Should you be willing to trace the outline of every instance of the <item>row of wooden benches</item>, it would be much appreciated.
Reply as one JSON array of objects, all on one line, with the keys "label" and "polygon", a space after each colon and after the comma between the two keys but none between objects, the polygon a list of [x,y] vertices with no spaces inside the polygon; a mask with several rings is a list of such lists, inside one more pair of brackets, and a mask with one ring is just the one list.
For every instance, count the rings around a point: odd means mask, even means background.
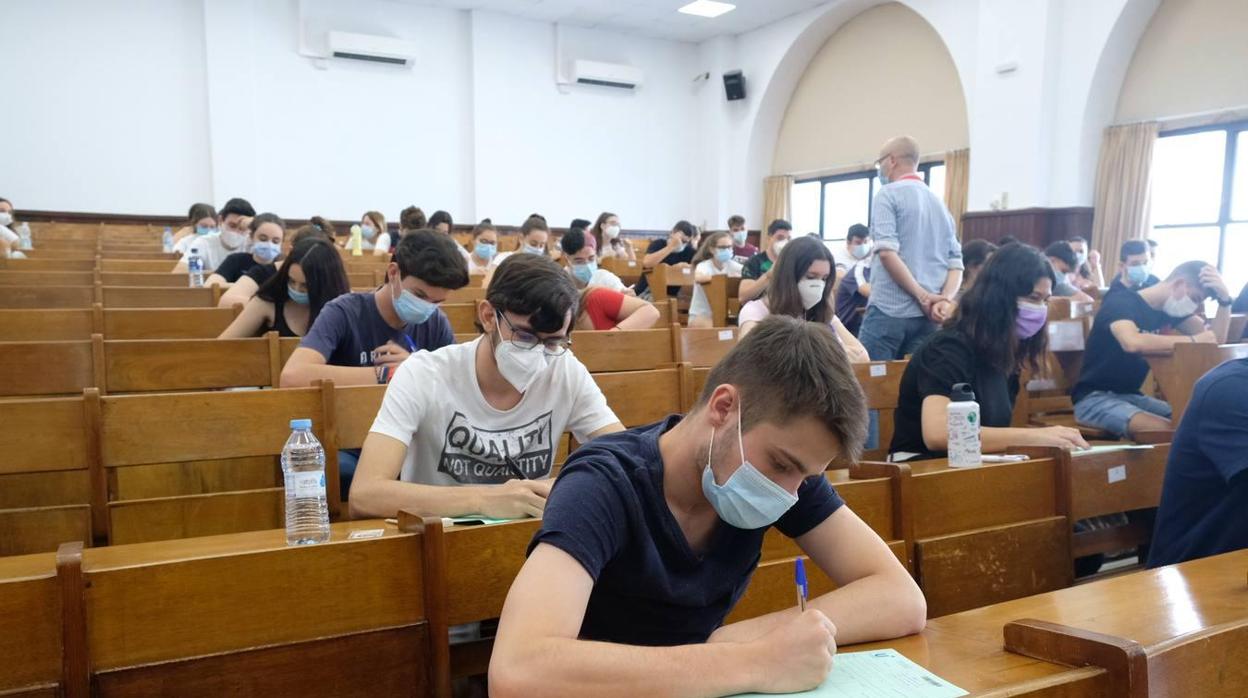
[{"label": "row of wooden benches", "polygon": [[[352,696],[395,695],[449,698],[452,678],[480,673],[489,663],[490,639],[451,646],[448,627],[499,617],[507,590],[522,564],[533,521],[465,528],[401,513],[396,525],[376,520],[334,523],[329,544],[287,548],[280,530],[92,549],[69,542],[54,553],[0,559],[0,616],[7,620],[0,641],[0,692],[8,696],[265,696],[269,695]],[[840,649],[844,652],[891,648],[980,698],[1163,697],[1239,698],[1248,676],[1248,552],[1239,552],[1123,576],[935,618],[919,635]],[[792,556],[762,561],[730,620],[754,617],[792,604]]]}]

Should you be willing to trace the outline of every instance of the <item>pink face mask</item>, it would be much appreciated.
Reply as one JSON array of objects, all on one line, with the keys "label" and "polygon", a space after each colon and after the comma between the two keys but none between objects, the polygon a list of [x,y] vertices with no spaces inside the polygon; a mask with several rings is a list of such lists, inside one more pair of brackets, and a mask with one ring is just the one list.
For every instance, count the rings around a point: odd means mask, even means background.
[{"label": "pink face mask", "polygon": [[1047,320],[1047,304],[1038,304],[1019,300],[1016,321],[1016,334],[1019,339],[1025,340],[1031,338],[1043,328]]}]

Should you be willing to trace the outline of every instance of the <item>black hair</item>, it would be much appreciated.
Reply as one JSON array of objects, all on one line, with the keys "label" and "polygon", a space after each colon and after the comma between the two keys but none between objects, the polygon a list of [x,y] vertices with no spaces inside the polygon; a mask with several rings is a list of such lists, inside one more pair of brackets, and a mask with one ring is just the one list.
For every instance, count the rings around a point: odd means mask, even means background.
[{"label": "black hair", "polygon": [[1007,235],[1000,238],[997,244],[1001,247],[1012,244],[1019,244],[1020,241],[1012,235]]},{"label": "black hair", "polygon": [[1167,282],[1181,279],[1185,281],[1189,287],[1200,288],[1204,297],[1211,297],[1215,294],[1201,282],[1200,276],[1205,267],[1212,266],[1207,263],[1199,260],[1191,260],[1178,265],[1174,269],[1166,278]]},{"label": "black hair", "polygon": [[849,226],[847,233],[847,240],[858,239],[865,239],[870,237],[870,231],[868,227],[859,223]]},{"label": "black hair", "polygon": [[1044,250],[1045,256],[1058,259],[1066,264],[1071,271],[1075,270],[1078,266],[1077,256],[1067,241],[1059,241],[1051,244]]},{"label": "black hair", "polygon": [[422,281],[435,287],[453,290],[466,286],[470,281],[466,263],[459,251],[459,245],[451,237],[429,229],[424,229],[406,233],[398,243],[392,256],[392,261],[398,265],[400,278],[414,276]]},{"label": "black hair", "polygon": [[256,296],[276,305],[289,302],[288,286],[291,266],[299,263],[307,282],[309,301],[309,314],[308,327],[311,328],[322,308],[330,301],[339,296],[350,292],[348,276],[338,251],[330,241],[322,237],[308,236],[297,241],[275,274],[258,289]]},{"label": "black hair", "polygon": [[445,223],[448,227],[448,231],[453,228],[454,223],[452,217],[447,211],[441,210],[437,210],[428,218],[427,227],[430,229],[434,229],[440,224]]},{"label": "black hair", "polygon": [[1149,250],[1145,241],[1137,239],[1124,241],[1120,249],[1120,262],[1126,262],[1129,256],[1136,255],[1147,255]]},{"label": "black hair", "polygon": [[965,268],[977,267],[983,265],[992,254],[998,249],[997,245],[982,239],[978,239],[965,242],[962,246],[962,260]]},{"label": "black hair", "polygon": [[256,214],[254,207],[246,200],[241,198],[232,198],[219,210],[220,218],[223,219],[230,215],[237,215],[249,217],[254,217]]},{"label": "black hair", "polygon": [[586,245],[586,235],[583,229],[578,227],[574,227],[562,236],[559,243],[560,247],[565,255],[571,256],[582,250]]},{"label": "black hair", "polygon": [[536,333],[558,333],[576,314],[579,294],[571,278],[559,264],[545,255],[513,254],[499,264],[486,291],[486,301],[499,313],[510,313],[529,317],[529,325]]},{"label": "black hair", "polygon": [[592,224],[591,222],[585,219],[578,218],[574,218],[569,225],[569,228],[578,228],[584,230],[588,230]]},{"label": "black hair", "polygon": [[781,230],[792,231],[792,226],[787,220],[781,219],[775,219],[768,225],[768,236],[774,235],[777,231]]},{"label": "black hair", "polygon": [[1075,235],[1067,239],[1067,243],[1077,243],[1075,242],[1087,244],[1087,240],[1081,236]]},{"label": "black hair", "polygon": [[533,230],[540,230],[549,232],[549,228],[547,224],[546,219],[538,214],[531,214],[522,224],[519,230],[520,237],[525,237]]},{"label": "black hair", "polygon": [[672,229],[681,233],[691,239],[695,237],[697,233],[695,226],[686,220],[680,220],[674,224]]},{"label": "black hair", "polygon": [[988,365],[1008,375],[1017,372],[1025,363],[1037,371],[1047,348],[1047,332],[1042,330],[1026,340],[1019,340],[1015,332],[1018,299],[1032,294],[1037,281],[1047,277],[1055,286],[1057,278],[1051,264],[1037,249],[1029,245],[1012,244],[1000,247],[986,262],[973,283],[962,297],[954,314],[945,324],[946,328],[957,330],[969,339],[975,353],[977,362]]}]

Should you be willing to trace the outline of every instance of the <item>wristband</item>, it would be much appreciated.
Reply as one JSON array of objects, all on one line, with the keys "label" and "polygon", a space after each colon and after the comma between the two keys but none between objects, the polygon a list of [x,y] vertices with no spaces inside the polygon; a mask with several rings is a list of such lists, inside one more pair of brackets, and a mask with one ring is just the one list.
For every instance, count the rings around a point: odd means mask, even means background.
[{"label": "wristband", "polygon": [[376,367],[377,383],[380,384],[388,384],[388,383],[392,376],[392,370],[390,366],[386,365]]}]

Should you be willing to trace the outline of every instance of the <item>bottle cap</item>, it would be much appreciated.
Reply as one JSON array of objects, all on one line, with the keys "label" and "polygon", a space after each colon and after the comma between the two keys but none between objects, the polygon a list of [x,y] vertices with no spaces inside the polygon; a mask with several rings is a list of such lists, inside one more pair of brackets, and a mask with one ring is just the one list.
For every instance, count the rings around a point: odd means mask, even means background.
[{"label": "bottle cap", "polygon": [[303,418],[301,419],[292,419],[290,422],[290,429],[311,429],[312,425],[312,420],[307,418]]},{"label": "bottle cap", "polygon": [[964,383],[953,384],[950,400],[955,402],[975,401],[975,395],[969,384]]},{"label": "bottle cap", "polygon": [[191,247],[190,250],[190,252],[194,253],[198,253],[198,247]]}]

